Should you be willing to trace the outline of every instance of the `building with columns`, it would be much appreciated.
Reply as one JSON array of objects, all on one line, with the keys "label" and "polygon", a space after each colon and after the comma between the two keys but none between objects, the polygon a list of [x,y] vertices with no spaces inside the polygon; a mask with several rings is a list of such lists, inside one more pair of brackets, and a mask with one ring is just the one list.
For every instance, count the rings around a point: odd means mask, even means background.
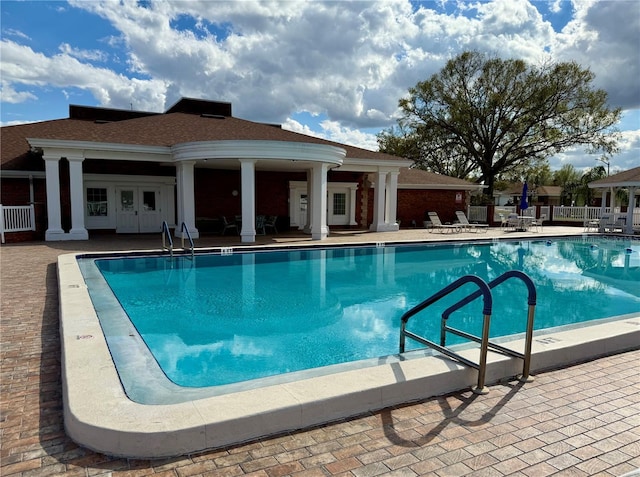
[{"label": "building with columns", "polygon": [[400,168],[411,166],[410,161],[384,153],[374,152],[284,130],[280,126],[249,121],[233,117],[230,103],[183,98],[163,114],[70,105],[69,118],[2,128],[2,180],[4,205],[20,200],[38,204],[37,215],[46,215],[44,236],[46,240],[87,240],[92,231],[113,231],[117,233],[140,233],[159,232],[163,220],[176,229],[176,235],[181,236],[183,223],[193,238],[199,237],[198,224],[211,225],[224,216],[232,220],[241,216],[239,231],[242,242],[255,242],[257,215],[277,216],[279,227],[306,230],[316,241],[326,238],[330,227],[368,228],[375,231],[398,231],[396,220],[398,177]]}]

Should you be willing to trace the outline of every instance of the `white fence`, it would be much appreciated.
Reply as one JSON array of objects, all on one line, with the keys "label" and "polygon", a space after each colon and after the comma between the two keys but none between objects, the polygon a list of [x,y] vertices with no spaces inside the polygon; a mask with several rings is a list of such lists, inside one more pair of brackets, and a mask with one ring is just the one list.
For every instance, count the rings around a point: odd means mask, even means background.
[{"label": "white fence", "polygon": [[1,242],[5,244],[5,233],[9,232],[30,231],[36,231],[35,218],[35,209],[33,205],[21,206],[4,206],[0,204],[0,230]]},{"label": "white fence", "polygon": [[469,206],[467,214],[468,220],[473,223],[477,222],[482,223],[487,223],[487,206]]}]

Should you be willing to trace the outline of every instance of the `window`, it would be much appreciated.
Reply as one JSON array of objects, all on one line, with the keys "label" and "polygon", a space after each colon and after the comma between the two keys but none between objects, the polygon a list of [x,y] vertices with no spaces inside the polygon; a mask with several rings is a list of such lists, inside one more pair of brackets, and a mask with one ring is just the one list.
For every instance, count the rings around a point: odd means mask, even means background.
[{"label": "window", "polygon": [[346,215],[346,193],[333,193],[333,215]]},{"label": "window", "polygon": [[87,215],[90,217],[107,216],[108,212],[107,189],[105,188],[87,188],[86,192],[87,194],[86,200],[87,204]]},{"label": "window", "polygon": [[156,196],[155,191],[143,191],[143,206],[145,211],[155,211],[156,209]]}]

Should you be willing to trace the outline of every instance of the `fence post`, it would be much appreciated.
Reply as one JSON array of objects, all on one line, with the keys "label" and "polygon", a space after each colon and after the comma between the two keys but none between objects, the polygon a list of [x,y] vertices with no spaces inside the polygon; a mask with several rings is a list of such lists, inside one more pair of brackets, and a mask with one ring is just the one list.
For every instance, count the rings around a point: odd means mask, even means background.
[{"label": "fence post", "polygon": [[30,216],[31,230],[34,231],[36,230],[35,215],[35,207],[33,203],[31,204],[30,205]]},{"label": "fence post", "polygon": [[0,227],[1,243],[5,243],[5,235],[4,230],[5,232],[4,223],[4,209],[1,203],[0,206]]}]

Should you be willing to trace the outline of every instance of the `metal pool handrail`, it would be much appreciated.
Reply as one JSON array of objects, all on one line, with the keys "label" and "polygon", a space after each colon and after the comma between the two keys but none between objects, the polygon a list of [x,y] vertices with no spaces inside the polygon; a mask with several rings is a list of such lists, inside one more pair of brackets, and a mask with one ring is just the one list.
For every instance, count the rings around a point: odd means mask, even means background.
[{"label": "metal pool handrail", "polygon": [[[492,308],[492,295],[489,287],[484,280],[474,275],[465,275],[414,307],[401,316],[400,346],[400,353],[405,352],[405,341],[407,337],[432,348],[468,366],[478,370],[478,377],[477,386],[473,392],[477,394],[485,394],[488,392],[484,387],[490,323]],[[448,295],[466,283],[475,283],[480,289],[473,294],[482,295],[484,304],[483,313],[483,333],[481,341],[479,364],[465,358],[447,348],[418,335],[406,330],[406,325],[409,319],[429,306]]]},{"label": "metal pool handrail", "polygon": [[[162,233],[162,250],[169,250],[171,257],[173,257],[173,242],[167,221],[163,221],[162,224],[161,235]],[[169,246],[166,245],[166,240],[168,240]]]},{"label": "metal pool handrail", "polygon": [[[512,270],[506,272],[488,283],[488,287],[492,289],[511,278],[518,278],[524,282],[528,290],[528,310],[527,325],[525,339],[525,350],[524,354],[504,347],[491,342],[487,343],[489,347],[501,353],[521,359],[523,359],[523,371],[522,376],[518,379],[522,382],[532,382],[534,379],[529,376],[530,368],[535,308],[537,299],[537,294],[535,285],[530,277],[526,274],[518,270]],[[479,297],[483,294],[479,290],[464,298],[447,309],[442,313],[440,346],[446,346],[446,331],[479,343],[481,341],[475,336],[454,328],[447,326],[447,321],[452,313]]]},{"label": "metal pool handrail", "polygon": [[190,244],[191,257],[193,258],[194,254],[194,243],[191,236],[187,226],[186,226],[185,222],[182,222],[181,226],[182,240],[182,249],[185,250],[184,239],[184,233],[185,231]]}]

